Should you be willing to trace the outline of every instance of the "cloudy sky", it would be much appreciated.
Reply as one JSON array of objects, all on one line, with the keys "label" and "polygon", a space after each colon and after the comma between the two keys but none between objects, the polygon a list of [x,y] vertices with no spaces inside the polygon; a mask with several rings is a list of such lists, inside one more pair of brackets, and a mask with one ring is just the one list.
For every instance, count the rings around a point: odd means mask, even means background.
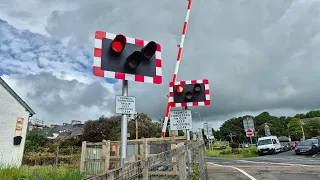
[{"label": "cloudy sky", "polygon": [[[60,0],[0,0],[0,75],[36,112],[46,123],[56,123],[69,122],[73,119],[86,120],[115,114],[114,95],[121,95],[121,81],[99,78],[92,75],[94,32],[100,30],[115,33],[122,33],[127,36],[147,40],[154,40],[162,45],[163,73],[163,84],[159,85],[129,82],[129,95],[136,96],[137,112],[145,112],[155,120],[164,116],[166,106],[169,82],[172,78],[177,54],[177,45],[180,41],[182,26],[186,15],[187,0],[124,0],[120,1],[108,0],[76,0],[72,1]],[[208,107],[190,108],[202,115],[202,122],[209,121],[217,129],[225,119],[246,114],[256,115],[266,110],[275,115],[292,115],[312,109],[320,108],[319,80],[320,52],[320,0],[195,0],[192,6],[186,40],[178,76],[178,80],[200,79],[207,78],[210,82],[212,104]],[[194,128],[200,127],[199,118],[194,114]]]}]

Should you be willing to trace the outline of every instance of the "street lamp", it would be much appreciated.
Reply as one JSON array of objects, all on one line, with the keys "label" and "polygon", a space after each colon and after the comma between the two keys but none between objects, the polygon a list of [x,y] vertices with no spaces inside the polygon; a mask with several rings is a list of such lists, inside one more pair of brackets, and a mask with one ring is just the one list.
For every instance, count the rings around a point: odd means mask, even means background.
[{"label": "street lamp", "polygon": [[[200,120],[200,124],[202,124],[201,121],[202,121],[200,113],[196,112],[194,112],[194,113],[198,114]],[[200,132],[201,134],[202,136],[202,127]]]}]

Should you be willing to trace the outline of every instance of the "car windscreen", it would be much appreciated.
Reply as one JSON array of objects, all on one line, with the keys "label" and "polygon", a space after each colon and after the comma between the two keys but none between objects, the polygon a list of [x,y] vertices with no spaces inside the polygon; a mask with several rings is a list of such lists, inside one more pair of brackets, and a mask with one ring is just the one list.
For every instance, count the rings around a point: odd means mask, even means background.
[{"label": "car windscreen", "polygon": [[271,139],[266,139],[262,140],[259,140],[258,142],[258,146],[263,145],[272,144],[272,143]]},{"label": "car windscreen", "polygon": [[316,143],[314,144],[318,144],[318,140],[316,139],[309,139],[305,141]]},{"label": "car windscreen", "polygon": [[295,142],[289,142],[289,144],[295,144]]},{"label": "car windscreen", "polygon": [[313,143],[309,141],[305,141],[300,143],[299,142],[298,146],[311,146],[312,144]]}]

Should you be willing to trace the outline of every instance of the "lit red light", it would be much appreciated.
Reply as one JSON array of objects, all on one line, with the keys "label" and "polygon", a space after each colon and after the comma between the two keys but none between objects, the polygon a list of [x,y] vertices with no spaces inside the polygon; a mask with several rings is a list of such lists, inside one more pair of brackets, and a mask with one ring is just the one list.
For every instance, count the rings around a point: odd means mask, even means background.
[{"label": "lit red light", "polygon": [[179,93],[183,92],[184,88],[183,90],[183,87],[180,85],[176,87],[176,91]]},{"label": "lit red light", "polygon": [[123,46],[121,42],[115,41],[113,41],[112,44],[111,48],[112,46],[112,50],[114,50],[116,52],[121,52],[123,50]]}]

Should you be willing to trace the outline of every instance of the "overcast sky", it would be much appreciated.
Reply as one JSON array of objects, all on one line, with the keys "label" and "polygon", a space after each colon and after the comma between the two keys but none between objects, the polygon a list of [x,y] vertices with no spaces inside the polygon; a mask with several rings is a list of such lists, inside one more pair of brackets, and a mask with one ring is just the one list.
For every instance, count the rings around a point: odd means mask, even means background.
[{"label": "overcast sky", "polygon": [[[94,32],[100,30],[115,33],[122,33],[126,36],[155,41],[162,45],[163,72],[163,84],[159,85],[129,82],[129,95],[136,96],[137,112],[145,112],[155,120],[165,115],[169,81],[172,79],[177,53],[177,45],[180,41],[182,28],[186,13],[187,0],[124,0],[120,1],[108,0],[75,0],[71,2],[64,0],[0,0],[0,75],[34,110],[46,123],[56,123],[69,122],[73,119],[83,120],[96,119],[102,115],[109,116],[115,114],[114,96],[121,94],[121,81],[99,78],[92,75]],[[249,114],[256,115],[267,110],[273,115],[291,115],[319,108],[320,68],[320,0],[194,0],[191,11],[181,64],[177,80],[201,79],[209,78],[211,93],[211,105],[207,107],[190,108],[202,115],[202,122],[209,121],[216,129],[228,118]],[[201,124],[196,113],[194,119],[194,128],[198,128]]]}]

